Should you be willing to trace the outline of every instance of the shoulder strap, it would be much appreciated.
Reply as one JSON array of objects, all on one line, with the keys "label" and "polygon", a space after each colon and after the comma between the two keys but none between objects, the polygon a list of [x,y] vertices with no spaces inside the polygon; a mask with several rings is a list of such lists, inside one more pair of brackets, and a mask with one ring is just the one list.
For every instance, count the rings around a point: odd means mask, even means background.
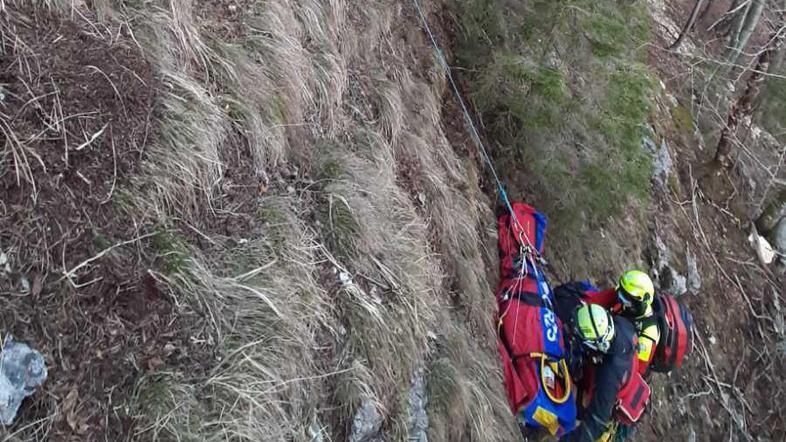
[{"label": "shoulder strap", "polygon": [[641,329],[639,333],[639,339],[646,338],[656,344],[660,341],[660,327],[656,318],[653,316],[642,321]]},{"label": "shoulder strap", "polygon": [[506,293],[508,296],[508,301],[515,299],[527,305],[535,307],[546,307],[541,297],[536,294],[530,292],[516,291],[514,292],[509,289]]}]

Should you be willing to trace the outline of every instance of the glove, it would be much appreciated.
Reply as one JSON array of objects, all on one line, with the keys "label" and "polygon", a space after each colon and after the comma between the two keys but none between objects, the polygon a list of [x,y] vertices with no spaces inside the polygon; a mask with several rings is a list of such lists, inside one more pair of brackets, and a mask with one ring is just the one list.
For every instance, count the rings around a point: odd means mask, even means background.
[{"label": "glove", "polygon": [[583,351],[580,344],[576,339],[572,339],[568,344],[567,360],[569,372],[574,382],[580,382],[583,376],[584,358]]},{"label": "glove", "polygon": [[625,425],[619,424],[616,432],[614,438],[614,442],[622,442],[631,437],[635,435],[635,431],[634,427]]}]

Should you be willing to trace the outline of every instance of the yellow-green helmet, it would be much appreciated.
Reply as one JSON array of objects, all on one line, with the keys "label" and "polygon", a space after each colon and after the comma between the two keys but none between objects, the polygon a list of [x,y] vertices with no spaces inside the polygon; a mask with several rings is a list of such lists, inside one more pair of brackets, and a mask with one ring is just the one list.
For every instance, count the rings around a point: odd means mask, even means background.
[{"label": "yellow-green helmet", "polygon": [[631,270],[624,273],[620,278],[617,288],[617,294],[620,301],[623,305],[638,304],[642,306],[636,310],[645,309],[652,304],[654,297],[654,285],[650,277],[644,272],[637,270]]},{"label": "yellow-green helmet", "polygon": [[575,315],[575,325],[576,331],[581,340],[583,345],[591,349],[604,353],[608,352],[615,335],[615,330],[613,320],[608,311],[602,307],[596,304],[584,304],[577,309]]}]

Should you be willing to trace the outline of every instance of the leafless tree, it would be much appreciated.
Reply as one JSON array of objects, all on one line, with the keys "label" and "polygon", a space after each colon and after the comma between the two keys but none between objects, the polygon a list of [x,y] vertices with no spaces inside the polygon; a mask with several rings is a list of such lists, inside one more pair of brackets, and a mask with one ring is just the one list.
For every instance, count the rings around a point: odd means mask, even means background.
[{"label": "leafless tree", "polygon": [[706,1],[704,7],[699,14],[698,20],[700,21],[704,19],[707,15],[713,3],[712,1]]},{"label": "leafless tree", "polygon": [[761,18],[765,4],[765,0],[750,0],[744,14],[737,19],[735,31],[732,35],[729,43],[730,53],[729,61],[732,64],[736,63],[740,55],[747,45],[757,26]]},{"label": "leafless tree", "polygon": [[[731,32],[732,27],[735,27],[738,19],[746,14],[746,12],[751,0],[734,0],[725,14],[710,26],[708,27],[707,31],[715,30],[719,35],[728,36]],[[707,3],[712,5],[712,0]]]},{"label": "leafless tree", "polygon": [[705,0],[696,0],[689,18],[675,42],[668,48],[673,50],[678,48],[684,39],[691,31],[698,17]]},{"label": "leafless tree", "polygon": [[767,46],[759,54],[753,71],[746,81],[744,90],[728,112],[725,125],[722,129],[720,139],[717,146],[715,158],[715,163],[719,169],[727,169],[732,165],[731,156],[736,136],[740,123],[746,116],[750,116],[754,111],[762,84],[767,74],[769,67],[775,56],[780,50],[783,44],[785,28],[780,26],[772,35]]}]

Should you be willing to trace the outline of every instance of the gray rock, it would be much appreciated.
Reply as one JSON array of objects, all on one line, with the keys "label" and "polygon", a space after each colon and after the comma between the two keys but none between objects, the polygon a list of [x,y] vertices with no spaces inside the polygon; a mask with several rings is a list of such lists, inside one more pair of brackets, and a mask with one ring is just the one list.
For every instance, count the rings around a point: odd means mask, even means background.
[{"label": "gray rock", "polygon": [[654,282],[656,289],[660,291],[665,291],[675,296],[681,295],[687,292],[688,288],[688,281],[686,277],[682,275],[670,265],[671,257],[671,252],[668,247],[656,232],[654,239],[657,257],[653,270]]},{"label": "gray rock", "polygon": [[786,214],[786,204],[768,204],[767,206],[757,219],[755,225],[759,233],[766,236],[774,230],[778,223]]},{"label": "gray rock", "polygon": [[315,417],[308,429],[309,442],[324,442],[324,433],[323,428],[319,421]]},{"label": "gray rock", "polygon": [[780,260],[782,264],[786,265],[786,258],[783,256],[786,255],[786,217],[783,217],[777,224],[770,235],[772,242],[771,244],[776,251],[780,256]]},{"label": "gray rock", "polygon": [[671,254],[669,249],[667,245],[663,241],[656,231],[654,239],[657,255],[656,268],[660,268],[668,264],[671,258]]},{"label": "gray rock", "polygon": [[47,370],[44,358],[40,353],[23,343],[17,342],[10,335],[3,344],[2,353],[0,357],[0,424],[5,425],[11,425],[24,398],[33,394],[36,390],[47,378]]},{"label": "gray rock", "polygon": [[6,273],[10,273],[11,269],[9,260],[8,255],[4,252],[0,251],[0,274]]},{"label": "gray rock", "polygon": [[382,442],[381,431],[383,420],[377,409],[376,405],[370,400],[365,400],[356,413],[352,425],[351,432],[348,438],[349,442]]},{"label": "gray rock", "polygon": [[687,278],[688,288],[694,293],[699,291],[702,283],[701,278],[699,274],[697,262],[696,258],[688,249],[686,254],[687,266]]},{"label": "gray rock", "polygon": [[20,276],[20,284],[23,293],[29,293],[31,288],[31,284],[29,280],[26,276],[22,276],[21,278]]},{"label": "gray rock", "polygon": [[674,270],[671,266],[662,269],[660,277],[660,288],[665,291],[675,296],[679,296],[685,294],[687,291],[687,279]]},{"label": "gray rock", "polygon": [[645,136],[642,141],[643,146],[650,154],[654,156],[656,154],[657,148],[656,144],[650,137],[646,136]]},{"label": "gray rock", "polygon": [[668,178],[672,171],[673,163],[669,151],[668,145],[664,139],[653,158],[653,167],[652,178],[657,185],[664,187],[668,183]]},{"label": "gray rock", "polygon": [[427,434],[429,425],[428,415],[426,409],[428,402],[424,374],[424,370],[421,368],[416,370],[412,377],[408,398],[409,424],[410,432],[408,440],[415,442],[428,442],[428,438]]}]

